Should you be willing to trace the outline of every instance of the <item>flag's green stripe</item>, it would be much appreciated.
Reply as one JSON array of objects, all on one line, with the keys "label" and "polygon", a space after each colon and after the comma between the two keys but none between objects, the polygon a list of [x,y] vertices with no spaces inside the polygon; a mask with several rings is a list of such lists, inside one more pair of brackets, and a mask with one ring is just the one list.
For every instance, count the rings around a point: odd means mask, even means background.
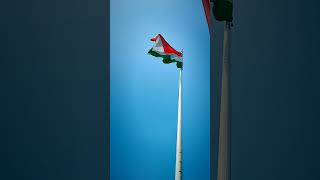
[{"label": "flag's green stripe", "polygon": [[154,51],[153,52],[151,48],[148,53],[153,56],[157,57],[161,57],[161,55]]},{"label": "flag's green stripe", "polygon": [[165,59],[170,59],[171,58],[170,55],[162,55],[154,51],[153,52],[151,48],[148,53],[153,56],[157,57],[161,57]]},{"label": "flag's green stripe", "polygon": [[177,62],[177,68],[182,68],[183,66],[183,62],[181,62],[174,60],[171,59],[170,55],[162,55],[154,51],[153,52],[151,48],[148,53],[149,54],[156,57],[162,57],[163,59],[163,61],[162,62],[166,64],[173,63],[173,62]]},{"label": "flag's green stripe", "polygon": [[177,62],[176,66],[177,64],[177,68],[183,68],[183,62]]}]

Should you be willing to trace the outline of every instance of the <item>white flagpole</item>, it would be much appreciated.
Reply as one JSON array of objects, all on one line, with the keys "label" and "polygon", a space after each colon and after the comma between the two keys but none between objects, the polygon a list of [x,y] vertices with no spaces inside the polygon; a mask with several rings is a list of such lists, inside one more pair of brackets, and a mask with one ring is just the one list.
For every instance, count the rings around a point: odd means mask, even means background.
[{"label": "white flagpole", "polygon": [[176,153],[176,159],[175,176],[175,180],[182,180],[182,68],[180,68],[179,77],[179,86],[178,105],[178,117],[177,132],[177,136]]}]

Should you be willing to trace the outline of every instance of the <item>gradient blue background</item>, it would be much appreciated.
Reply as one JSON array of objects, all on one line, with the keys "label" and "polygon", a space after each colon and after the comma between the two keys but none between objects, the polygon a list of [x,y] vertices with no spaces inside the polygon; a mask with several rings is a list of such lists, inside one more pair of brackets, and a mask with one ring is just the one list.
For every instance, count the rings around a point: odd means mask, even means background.
[{"label": "gradient blue background", "polygon": [[[0,180],[65,180],[94,180],[109,179],[109,26],[109,1],[101,0],[40,0],[8,0],[1,2],[0,10],[2,26],[0,30],[1,65],[0,78],[0,142]],[[319,180],[320,158],[319,104],[320,98],[319,69],[320,65],[319,50],[320,35],[319,12],[320,2],[315,0],[305,2],[300,0],[266,1],[249,0],[245,2],[235,1],[231,75],[232,85],[232,175],[233,180]],[[191,170],[191,156],[194,163],[199,156],[196,150],[186,146],[197,139],[200,145],[200,132],[201,118],[193,119],[185,115],[185,135],[192,134],[192,138],[185,139],[186,167],[190,176],[200,175],[199,170],[196,166]],[[123,177],[128,172],[144,168],[145,172],[150,167],[141,165],[148,161],[157,163],[163,160],[149,150],[157,146],[153,143],[141,146],[148,156],[154,155],[159,161],[143,160],[138,162],[137,157],[143,153],[128,152],[120,156],[113,156],[111,170],[115,170],[113,162],[136,165],[132,169],[118,169]],[[191,78],[196,77],[201,80],[198,73],[205,73],[206,69],[202,63],[205,59],[190,59],[186,62],[194,66],[186,65],[184,80],[185,86],[185,108],[197,106],[186,102],[192,96],[186,96],[195,83]],[[180,2],[179,13],[188,11],[192,15],[178,19],[186,23],[204,23],[198,4],[186,9],[185,2]],[[214,59],[221,59],[222,23],[215,27]],[[186,29],[174,35],[167,33],[166,38],[179,49],[184,48],[189,55],[193,49],[186,50],[187,44],[180,45],[177,38],[193,28],[202,29],[203,25]],[[177,77],[174,65],[163,65],[151,56],[142,63],[152,62],[152,66],[138,70],[166,68]],[[136,139],[138,130],[123,127],[123,133],[133,131],[129,134],[132,141]],[[189,42],[196,42],[205,33],[187,37]],[[159,173],[165,168],[170,168],[172,162],[167,166],[149,166]],[[127,145],[119,139],[117,147],[128,146],[133,149],[140,146]],[[130,79],[127,74],[119,74],[117,78],[121,80]],[[149,50],[149,38],[143,36],[143,42]],[[112,33],[120,22],[112,23]],[[176,79],[172,88],[177,92],[177,84]],[[135,6],[127,12],[141,13],[134,10]],[[115,130],[116,126],[112,126],[112,132],[122,133]],[[112,80],[112,85],[123,82]],[[118,70],[112,70],[112,79]],[[154,11],[159,8],[152,3]],[[160,76],[164,76],[166,72],[162,70]],[[127,179],[134,180],[137,175]],[[134,59],[137,63],[143,59]],[[151,180],[158,177],[154,174]],[[147,75],[155,76],[154,72]],[[144,141],[140,135],[140,141]]]},{"label": "gradient blue background", "polygon": [[201,1],[163,0],[164,1],[148,0],[129,1],[111,0],[110,38],[111,54],[110,63],[111,72],[110,89],[111,112],[110,125],[110,170],[111,180],[143,179],[157,180],[174,179],[177,117],[178,83],[179,72],[174,64],[164,65],[160,59],[146,54],[153,44],[149,39],[160,33],[177,50],[184,49],[183,92],[183,170],[185,180],[200,179],[205,180],[210,178],[210,86],[209,57],[210,53],[209,34]]}]

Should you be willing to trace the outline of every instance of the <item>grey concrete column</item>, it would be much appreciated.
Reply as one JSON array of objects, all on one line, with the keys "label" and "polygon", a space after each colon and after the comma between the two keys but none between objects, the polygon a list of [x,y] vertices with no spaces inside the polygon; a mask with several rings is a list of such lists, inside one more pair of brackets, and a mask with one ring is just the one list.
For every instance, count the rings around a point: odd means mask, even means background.
[{"label": "grey concrete column", "polygon": [[231,153],[231,134],[230,130],[231,125],[230,112],[230,64],[229,60],[230,56],[231,32],[231,23],[226,21],[225,26],[224,34],[223,51],[222,74],[221,97],[220,121],[219,132],[219,141],[218,164],[218,169],[217,180],[230,180],[230,173],[231,175],[230,167],[231,157],[230,159]]}]

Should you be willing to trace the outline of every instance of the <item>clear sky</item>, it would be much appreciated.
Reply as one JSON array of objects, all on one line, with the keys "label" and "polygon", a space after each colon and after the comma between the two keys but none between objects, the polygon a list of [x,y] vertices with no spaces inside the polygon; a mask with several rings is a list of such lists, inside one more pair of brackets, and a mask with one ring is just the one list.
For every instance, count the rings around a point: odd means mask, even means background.
[{"label": "clear sky", "polygon": [[209,99],[210,95],[209,68],[210,63],[209,34],[201,1],[165,0],[160,1],[152,0],[139,0],[133,1],[111,0],[110,35],[111,57],[110,61],[111,69],[111,94],[110,98],[111,112],[110,126],[111,134],[110,144],[111,160],[111,180],[126,180],[131,179],[148,180],[155,180],[174,179],[177,117],[178,85],[178,71],[175,64],[163,64],[160,59],[146,54],[153,44],[149,39],[160,33],[177,50],[184,50],[183,93],[183,162],[184,180],[191,180],[198,179],[205,180],[210,178],[210,112]]}]

